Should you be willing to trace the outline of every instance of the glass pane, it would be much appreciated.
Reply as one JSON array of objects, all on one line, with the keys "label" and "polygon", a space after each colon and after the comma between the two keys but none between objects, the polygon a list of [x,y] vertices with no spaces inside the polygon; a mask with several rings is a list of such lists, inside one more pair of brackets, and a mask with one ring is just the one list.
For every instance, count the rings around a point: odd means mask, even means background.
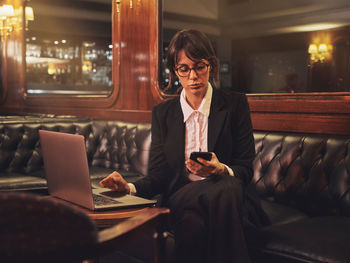
[{"label": "glass pane", "polygon": [[111,12],[112,4],[110,0],[102,1],[82,1],[60,0],[56,1],[32,0],[28,3],[32,8],[35,17],[31,17],[26,6],[26,31],[25,35],[26,47],[26,86],[28,94],[38,95],[42,94],[59,95],[89,95],[93,94],[104,95],[110,94],[112,90],[112,61]]},{"label": "glass pane", "polygon": [[246,75],[250,76],[249,80],[246,78],[247,85],[246,92],[251,93],[284,93],[307,92],[307,62],[308,60],[306,51],[300,50],[285,50],[287,51],[273,52],[263,52],[251,55],[247,58],[249,67],[244,70],[250,71]]},{"label": "glass pane", "polygon": [[167,42],[163,42],[163,49],[162,58],[161,73],[160,84],[161,88],[165,94],[176,94],[179,89],[181,86],[181,85],[178,78],[174,75],[173,78],[171,85],[169,85],[170,70],[167,67],[167,61],[166,56],[169,43]]},{"label": "glass pane", "polygon": [[161,87],[165,93],[174,94],[181,85],[177,82],[171,87],[167,87],[168,72],[166,68],[165,53],[171,37],[178,31],[185,28],[193,28],[202,31],[211,39],[220,62],[220,81],[217,86],[222,89],[233,90],[246,93],[294,93],[317,92],[350,92],[350,78],[348,73],[350,69],[350,34],[349,6],[342,1],[325,1],[321,4],[309,1],[237,0],[220,1],[216,0],[180,0],[175,2],[170,0],[163,0],[163,59],[161,75]]}]

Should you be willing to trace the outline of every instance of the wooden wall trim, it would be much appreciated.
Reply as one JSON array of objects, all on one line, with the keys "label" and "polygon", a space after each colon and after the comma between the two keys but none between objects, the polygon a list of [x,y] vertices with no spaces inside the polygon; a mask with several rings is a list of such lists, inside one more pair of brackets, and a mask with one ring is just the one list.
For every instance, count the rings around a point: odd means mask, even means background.
[{"label": "wooden wall trim", "polygon": [[350,113],[350,93],[303,93],[294,95],[286,94],[249,94],[248,96],[251,107],[251,110],[261,112],[287,112],[310,113],[345,114]]},{"label": "wooden wall trim", "polygon": [[286,94],[278,94],[260,95],[258,94],[248,95],[248,100],[251,112],[253,128],[257,130],[266,130],[301,132],[327,134],[331,134],[350,135],[350,93],[344,93],[333,94],[329,93],[316,93],[314,94],[298,94],[294,95]]},{"label": "wooden wall trim", "polygon": [[293,132],[308,133],[331,134],[346,135],[350,135],[350,115],[338,115],[334,116],[330,115],[320,115],[304,114],[282,113],[264,113],[252,112],[251,115],[254,130],[275,131]]},{"label": "wooden wall trim", "polygon": [[[152,118],[152,114],[151,110],[119,110],[111,109],[97,110],[93,108],[86,108],[77,110],[77,109],[72,107],[62,108],[56,108],[53,113],[52,108],[43,108],[39,107],[35,108],[31,107],[30,111],[25,109],[23,112],[32,113],[64,115],[72,115],[91,118],[93,119],[110,120],[117,120],[129,122],[144,123],[150,123]],[[14,110],[9,112],[15,112]]]}]

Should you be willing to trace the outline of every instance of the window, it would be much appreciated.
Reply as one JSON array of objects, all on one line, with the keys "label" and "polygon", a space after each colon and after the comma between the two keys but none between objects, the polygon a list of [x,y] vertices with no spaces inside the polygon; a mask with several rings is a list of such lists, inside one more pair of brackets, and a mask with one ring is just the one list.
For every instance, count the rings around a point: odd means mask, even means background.
[{"label": "window", "polygon": [[78,95],[109,95],[112,91],[112,31],[111,13],[112,1],[79,1],[61,0],[57,1],[33,0],[29,2],[34,12],[34,20],[28,20],[25,34],[26,52],[26,90],[28,95],[61,95],[65,96]]}]

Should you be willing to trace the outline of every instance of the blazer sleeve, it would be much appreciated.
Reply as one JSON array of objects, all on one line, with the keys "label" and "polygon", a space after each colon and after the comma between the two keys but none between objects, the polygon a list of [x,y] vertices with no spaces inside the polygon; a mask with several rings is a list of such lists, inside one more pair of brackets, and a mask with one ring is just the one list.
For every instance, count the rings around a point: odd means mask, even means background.
[{"label": "blazer sleeve", "polygon": [[152,123],[151,132],[152,136],[149,162],[148,175],[134,183],[136,190],[136,195],[147,198],[150,198],[154,196],[163,192],[167,187],[173,175],[173,169],[171,169],[165,157],[164,150],[164,136],[165,130],[164,123],[161,117],[161,109],[158,105],[153,108],[152,113]]},{"label": "blazer sleeve", "polygon": [[253,169],[252,164],[255,157],[255,147],[252,127],[249,106],[246,96],[243,93],[237,104],[236,109],[232,115],[231,123],[232,127],[233,145],[231,161],[230,166],[234,173],[236,177],[242,181],[244,185],[248,185],[253,177]]}]

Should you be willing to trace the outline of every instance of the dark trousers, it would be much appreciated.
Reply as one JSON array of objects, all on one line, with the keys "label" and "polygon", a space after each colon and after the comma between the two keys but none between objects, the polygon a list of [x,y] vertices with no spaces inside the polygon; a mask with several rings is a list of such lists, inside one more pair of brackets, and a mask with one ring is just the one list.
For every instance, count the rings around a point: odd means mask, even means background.
[{"label": "dark trousers", "polygon": [[175,246],[173,258],[173,262],[177,263],[192,262],[242,263],[250,262],[246,245],[242,224],[242,215],[243,193],[241,184],[237,178],[229,176],[215,176],[204,180],[192,182],[186,185],[169,197],[168,205],[171,210],[171,222],[175,237]]}]

